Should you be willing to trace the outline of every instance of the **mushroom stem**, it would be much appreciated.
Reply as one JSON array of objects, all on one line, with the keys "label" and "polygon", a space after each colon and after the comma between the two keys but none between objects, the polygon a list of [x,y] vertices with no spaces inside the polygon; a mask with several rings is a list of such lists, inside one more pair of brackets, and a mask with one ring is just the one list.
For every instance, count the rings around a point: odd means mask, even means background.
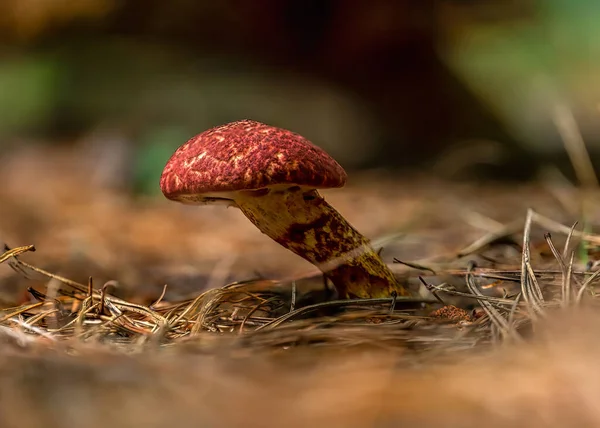
[{"label": "mushroom stem", "polygon": [[394,291],[399,295],[408,295],[406,289],[395,279],[394,275],[373,249],[368,240],[355,229],[314,189],[303,189],[298,186],[289,188],[239,192],[235,197],[235,203],[250,221],[265,234],[280,244],[318,267],[332,282],[342,298],[366,298],[389,297]]}]

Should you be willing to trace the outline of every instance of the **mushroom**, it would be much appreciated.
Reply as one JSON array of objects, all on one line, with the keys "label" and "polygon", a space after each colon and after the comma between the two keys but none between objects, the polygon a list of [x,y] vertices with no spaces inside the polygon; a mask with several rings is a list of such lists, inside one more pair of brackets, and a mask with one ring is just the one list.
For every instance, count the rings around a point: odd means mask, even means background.
[{"label": "mushroom", "polygon": [[165,166],[159,183],[165,198],[187,204],[211,204],[220,203],[236,207],[262,232],[280,244],[318,267],[333,284],[341,298],[361,298],[388,297],[394,294],[407,295],[406,289],[400,285],[388,267],[374,250],[367,239],[356,230],[319,194],[318,189],[343,187],[348,176],[343,168],[323,150],[297,133],[250,120],[241,120],[210,129],[192,138],[176,150]]}]

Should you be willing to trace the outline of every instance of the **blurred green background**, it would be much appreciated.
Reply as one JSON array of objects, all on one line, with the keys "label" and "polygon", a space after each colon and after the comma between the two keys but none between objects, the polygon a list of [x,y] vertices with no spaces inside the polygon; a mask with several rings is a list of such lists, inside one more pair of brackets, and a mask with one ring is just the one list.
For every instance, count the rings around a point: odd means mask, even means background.
[{"label": "blurred green background", "polygon": [[573,115],[596,165],[600,164],[600,2],[592,0],[389,0],[357,1],[333,0],[171,0],[1,0],[0,5],[0,168],[4,153],[26,147],[51,144],[74,147],[98,159],[95,174],[109,185],[154,194],[162,166],[173,150],[194,134],[228,121],[249,118],[294,130],[326,149],[349,170],[376,168],[393,172],[427,171],[448,178],[528,179],[550,164],[571,175],[569,160],[555,122],[559,113]]}]

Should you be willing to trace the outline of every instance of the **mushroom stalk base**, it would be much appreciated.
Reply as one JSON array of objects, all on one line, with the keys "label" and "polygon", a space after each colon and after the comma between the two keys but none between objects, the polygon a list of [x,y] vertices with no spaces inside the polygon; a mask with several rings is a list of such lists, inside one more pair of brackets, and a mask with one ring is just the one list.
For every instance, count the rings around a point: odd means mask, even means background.
[{"label": "mushroom stalk base", "polygon": [[273,190],[266,194],[259,192],[249,192],[236,195],[235,203],[251,222],[265,234],[280,244],[318,267],[333,283],[341,298],[372,298],[389,297],[394,292],[402,296],[408,294],[405,288],[395,279],[394,275],[373,249],[368,240],[355,229],[315,190],[305,191],[297,187],[277,192]]}]

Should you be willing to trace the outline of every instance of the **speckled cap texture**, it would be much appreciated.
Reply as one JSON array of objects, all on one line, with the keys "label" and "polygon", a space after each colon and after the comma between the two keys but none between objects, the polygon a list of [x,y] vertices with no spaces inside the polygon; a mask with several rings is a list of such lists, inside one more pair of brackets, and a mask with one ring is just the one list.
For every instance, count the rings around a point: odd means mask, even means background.
[{"label": "speckled cap texture", "polygon": [[347,176],[343,168],[323,150],[297,133],[250,120],[241,120],[210,129],[192,138],[176,150],[165,166],[160,181],[161,190],[167,198],[176,200],[185,196],[258,189],[270,186],[284,184],[306,186],[316,188],[333,188],[345,186]]}]

